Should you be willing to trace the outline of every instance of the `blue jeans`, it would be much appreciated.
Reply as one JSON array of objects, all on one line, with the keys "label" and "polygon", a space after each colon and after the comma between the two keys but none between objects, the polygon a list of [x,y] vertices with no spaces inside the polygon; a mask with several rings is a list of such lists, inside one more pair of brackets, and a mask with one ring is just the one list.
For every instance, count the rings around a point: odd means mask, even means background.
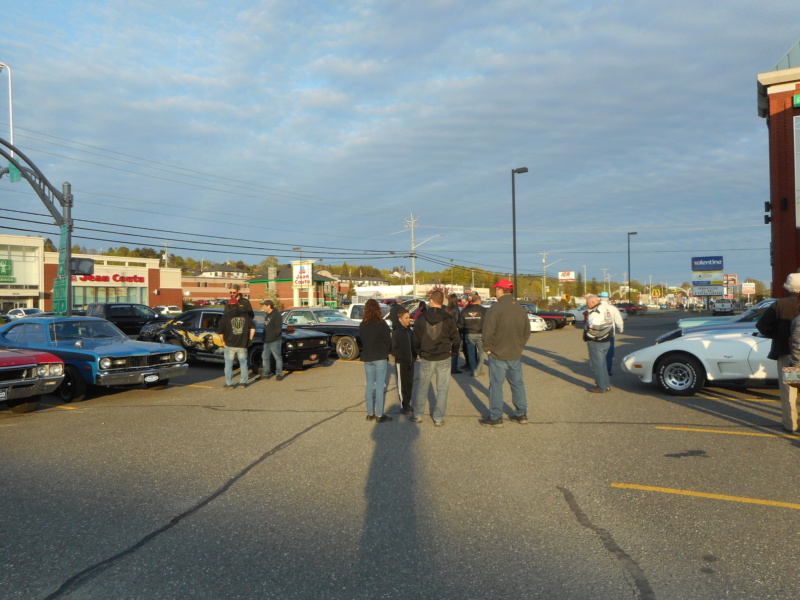
[{"label": "blue jeans", "polygon": [[490,418],[494,420],[503,418],[503,387],[504,381],[508,381],[512,394],[512,402],[516,410],[515,415],[527,415],[527,397],[522,375],[521,359],[511,360],[499,360],[490,355],[488,359],[490,383],[489,393],[490,413]]},{"label": "blue jeans", "polygon": [[368,415],[382,416],[384,412],[385,386],[386,375],[388,366],[388,360],[379,360],[375,361],[364,362],[366,381],[365,401]]},{"label": "blue jeans", "polygon": [[481,375],[483,370],[483,363],[485,359],[485,355],[483,351],[483,338],[481,333],[468,333],[465,340],[466,344],[467,352],[469,359],[469,366],[471,369],[473,375]]},{"label": "blue jeans", "polygon": [[227,385],[233,385],[233,368],[234,358],[238,359],[240,367],[240,384],[247,384],[249,373],[247,353],[247,348],[241,348],[226,346],[224,348],[224,370],[225,380]]},{"label": "blue jeans", "polygon": [[273,371],[270,370],[270,357],[274,357],[276,365],[275,372],[280,376],[283,372],[283,366],[281,350],[282,340],[280,339],[273,342],[265,342],[262,351],[262,375],[265,376]]},{"label": "blue jeans", "polygon": [[610,375],[612,371],[614,352],[615,347],[614,344],[614,337],[612,336],[610,340],[610,346],[608,351],[606,355],[606,360],[607,370]]},{"label": "blue jeans", "polygon": [[597,387],[602,390],[607,390],[610,386],[610,381],[607,368],[606,358],[610,345],[610,341],[602,342],[596,342],[590,341],[586,343],[588,347],[590,365],[595,381]]},{"label": "blue jeans", "polygon": [[450,374],[451,362],[450,358],[437,361],[429,361],[420,357],[420,366],[418,384],[412,403],[414,418],[423,418],[428,392],[434,373],[436,377],[436,396],[432,413],[433,422],[443,422],[446,411],[448,392],[451,378]]}]

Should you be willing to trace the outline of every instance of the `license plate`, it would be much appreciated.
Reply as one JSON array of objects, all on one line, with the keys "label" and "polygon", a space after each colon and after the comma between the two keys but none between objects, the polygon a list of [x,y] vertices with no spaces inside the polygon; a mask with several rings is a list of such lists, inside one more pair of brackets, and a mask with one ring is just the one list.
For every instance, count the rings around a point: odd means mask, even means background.
[{"label": "license plate", "polygon": [[159,376],[156,374],[151,374],[153,375],[148,375],[143,378],[146,383],[150,383],[155,382],[159,380]]},{"label": "license plate", "polygon": [[0,389],[0,401],[3,401],[7,399],[8,393],[8,389]]}]

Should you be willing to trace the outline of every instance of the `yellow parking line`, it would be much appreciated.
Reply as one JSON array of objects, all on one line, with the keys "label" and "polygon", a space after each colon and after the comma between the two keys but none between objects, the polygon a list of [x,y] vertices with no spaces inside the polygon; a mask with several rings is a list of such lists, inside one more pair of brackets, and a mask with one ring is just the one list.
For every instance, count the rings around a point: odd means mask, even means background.
[{"label": "yellow parking line", "polygon": [[743,497],[714,494],[669,488],[620,483],[612,483],[611,486],[616,488],[640,490],[705,498],[744,503],[789,508],[800,510],[800,504]]},{"label": "yellow parking line", "polygon": [[202,385],[192,384],[177,384],[173,387],[188,387],[206,389],[214,389],[215,386]]},{"label": "yellow parking line", "polygon": [[711,433],[733,435],[737,435],[761,437],[771,437],[795,439],[799,436],[789,433],[783,434],[759,433],[755,432],[741,432],[724,430],[720,430],[696,428],[672,427],[664,426],[655,426],[656,429],[666,430],[685,431]]},{"label": "yellow parking line", "polygon": [[57,408],[67,410],[77,410],[78,408],[79,407],[69,406],[57,406],[54,408]]}]

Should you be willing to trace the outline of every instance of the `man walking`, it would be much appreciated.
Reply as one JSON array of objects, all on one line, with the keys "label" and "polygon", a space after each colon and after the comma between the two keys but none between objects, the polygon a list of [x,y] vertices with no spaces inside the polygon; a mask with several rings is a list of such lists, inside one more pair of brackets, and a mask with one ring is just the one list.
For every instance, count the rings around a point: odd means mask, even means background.
[{"label": "man walking", "polygon": [[[283,381],[282,340],[282,319],[279,311],[275,309],[273,301],[269,299],[264,299],[261,303],[265,313],[265,319],[263,333],[262,368],[261,377],[267,380],[277,373],[276,381]],[[271,360],[273,357],[275,361],[275,372],[271,371]]]},{"label": "man walking", "polygon": [[482,331],[486,310],[481,304],[480,295],[473,291],[469,298],[470,304],[461,311],[459,319],[459,329],[463,332],[467,356],[467,364],[473,377],[483,375],[483,364],[484,360],[483,339]]},{"label": "man walking", "polygon": [[419,382],[412,403],[413,414],[410,420],[421,424],[425,409],[425,404],[433,375],[436,374],[436,397],[432,413],[432,418],[435,426],[443,426],[450,380],[450,368],[452,356],[457,356],[461,340],[455,320],[442,307],[445,295],[439,290],[435,290],[430,295],[429,307],[417,319],[414,325],[414,347],[420,358]]},{"label": "man walking", "polygon": [[497,301],[485,314],[482,331],[483,349],[488,357],[490,383],[489,394],[490,413],[488,418],[480,421],[481,425],[493,427],[503,427],[503,382],[507,380],[511,388],[512,402],[516,410],[508,419],[521,424],[527,424],[527,400],[521,365],[521,355],[531,333],[527,310],[513,298],[513,283],[506,279],[502,279],[494,285]]},{"label": "man walking", "polygon": [[615,325],[622,325],[622,319],[618,312],[612,311],[609,304],[601,304],[599,296],[592,294],[587,294],[586,299],[588,310],[585,320],[583,339],[587,344],[591,369],[596,383],[595,387],[587,389],[593,393],[605,393],[610,391],[610,384],[608,368],[606,358],[614,332]]},{"label": "man walking", "polygon": [[255,333],[255,328],[253,320],[239,304],[237,298],[230,298],[226,310],[220,319],[218,326],[218,332],[224,347],[224,359],[225,389],[233,389],[233,367],[234,359],[238,359],[240,367],[240,384],[243,388],[247,386],[249,368],[247,354],[247,348]]},{"label": "man walking", "polygon": [[612,375],[613,358],[615,353],[615,336],[617,332],[622,333],[624,330],[624,322],[618,308],[610,303],[609,294],[605,291],[601,291],[598,295],[601,304],[607,307],[614,314],[614,326],[610,340],[610,344],[609,349],[606,355],[606,365],[609,376]]}]

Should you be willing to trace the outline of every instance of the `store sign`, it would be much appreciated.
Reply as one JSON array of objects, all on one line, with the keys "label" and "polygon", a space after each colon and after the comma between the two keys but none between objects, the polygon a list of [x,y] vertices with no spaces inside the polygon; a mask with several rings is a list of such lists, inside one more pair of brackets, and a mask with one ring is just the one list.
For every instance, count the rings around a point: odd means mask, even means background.
[{"label": "store sign", "polygon": [[306,263],[302,264],[293,264],[293,287],[299,288],[300,287],[310,287],[311,285],[312,263]]},{"label": "store sign", "polygon": [[562,271],[558,273],[558,278],[559,282],[574,282],[576,278],[575,271]]},{"label": "store sign", "polygon": [[756,286],[754,282],[745,282],[741,284],[741,294],[751,295],[756,293]]},{"label": "store sign", "polygon": [[724,287],[720,285],[719,286],[713,285],[706,285],[704,286],[693,286],[693,290],[692,294],[695,296],[722,296],[724,293]]},{"label": "store sign", "polygon": [[723,285],[724,279],[724,274],[720,271],[716,271],[712,272],[694,272],[692,276],[692,285],[702,286],[707,285]]},{"label": "store sign", "polygon": [[88,275],[72,276],[72,281],[88,282],[113,283],[145,283],[145,278],[138,275],[129,275],[114,274],[110,275]]},{"label": "store sign", "polygon": [[712,256],[708,257],[692,257],[692,272],[701,271],[705,272],[714,271],[723,271],[723,256]]}]

